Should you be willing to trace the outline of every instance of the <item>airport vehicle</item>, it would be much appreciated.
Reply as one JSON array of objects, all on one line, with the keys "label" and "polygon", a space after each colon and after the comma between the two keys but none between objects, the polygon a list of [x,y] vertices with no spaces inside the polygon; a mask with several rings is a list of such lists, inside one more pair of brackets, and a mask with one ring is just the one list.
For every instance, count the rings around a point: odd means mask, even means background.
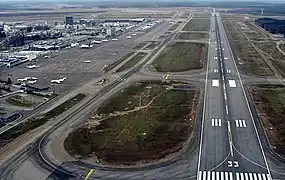
[{"label": "airport vehicle", "polygon": [[103,38],[102,42],[108,42],[110,40],[104,39]]},{"label": "airport vehicle", "polygon": [[138,34],[134,33],[133,32],[132,36],[136,36]]},{"label": "airport vehicle", "polygon": [[129,39],[133,38],[130,36],[125,37],[128,39]]},{"label": "airport vehicle", "polygon": [[90,63],[92,61],[88,60],[85,60],[84,63]]},{"label": "airport vehicle", "polygon": [[29,65],[25,67],[28,67],[26,68],[32,69],[40,67],[37,65]]},{"label": "airport vehicle", "polygon": [[66,81],[66,77],[63,77],[63,78],[55,80],[51,80],[50,82],[52,83],[56,83],[59,84],[63,82],[65,79]]},{"label": "airport vehicle", "polygon": [[119,39],[116,38],[112,39],[112,41],[119,41],[117,40]]}]

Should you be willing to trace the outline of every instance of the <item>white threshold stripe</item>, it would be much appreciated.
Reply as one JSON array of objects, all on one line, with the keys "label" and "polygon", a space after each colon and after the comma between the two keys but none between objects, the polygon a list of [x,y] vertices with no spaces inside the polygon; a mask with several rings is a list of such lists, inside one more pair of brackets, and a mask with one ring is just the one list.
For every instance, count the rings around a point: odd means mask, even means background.
[{"label": "white threshold stripe", "polygon": [[225,172],[225,180],[228,180],[228,172]]},{"label": "white threshold stripe", "polygon": [[[233,172],[224,172],[206,171],[199,171],[198,174],[198,180],[235,180],[272,180],[269,174],[253,173],[239,172],[231,173]],[[233,173],[234,174],[235,177],[233,177]]]},{"label": "white threshold stripe", "polygon": [[237,119],[236,122],[236,126],[239,127],[239,123]]},{"label": "white threshold stripe", "polygon": [[243,124],[243,127],[247,127],[246,126],[245,120],[242,120]]},{"label": "white threshold stripe", "polygon": [[243,127],[242,120],[239,120],[239,123],[240,127]]},{"label": "white threshold stripe", "polygon": [[221,126],[221,119],[219,119],[219,126]]}]

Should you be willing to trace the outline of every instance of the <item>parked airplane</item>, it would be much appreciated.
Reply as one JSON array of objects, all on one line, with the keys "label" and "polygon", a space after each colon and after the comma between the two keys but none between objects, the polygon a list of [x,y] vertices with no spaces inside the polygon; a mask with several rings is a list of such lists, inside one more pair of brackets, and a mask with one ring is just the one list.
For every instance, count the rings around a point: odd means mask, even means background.
[{"label": "parked airplane", "polygon": [[97,41],[95,40],[90,43],[98,44],[101,44],[103,42],[101,41]]},{"label": "parked airplane", "polygon": [[79,43],[73,43],[72,42],[71,47],[74,47],[79,46]]},{"label": "parked airplane", "polygon": [[28,67],[26,68],[32,69],[40,67],[37,65],[29,65],[25,67]]},{"label": "parked airplane", "polygon": [[81,47],[79,48],[85,49],[89,49],[91,47],[89,45],[83,44],[79,46]]},{"label": "parked airplane", "polygon": [[38,81],[36,80],[31,80],[33,81],[28,81],[27,84],[34,84]]},{"label": "parked airplane", "polygon": [[26,77],[21,79],[16,79],[21,82],[22,82],[30,80],[37,80],[37,78],[35,77]]},{"label": "parked airplane", "polygon": [[65,80],[66,80],[66,77],[63,78],[55,80],[51,80],[50,82],[52,83],[56,83],[59,84]]}]

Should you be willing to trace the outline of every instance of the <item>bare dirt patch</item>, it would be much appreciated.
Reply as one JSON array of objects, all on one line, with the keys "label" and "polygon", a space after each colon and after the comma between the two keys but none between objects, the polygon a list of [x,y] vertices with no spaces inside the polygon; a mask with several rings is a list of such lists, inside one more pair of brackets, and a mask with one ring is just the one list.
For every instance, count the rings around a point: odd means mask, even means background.
[{"label": "bare dirt patch", "polygon": [[270,142],[274,150],[279,153],[285,156],[285,120],[284,122],[285,116],[285,87],[281,85],[250,85],[249,89],[252,95],[254,104],[257,109],[264,128],[266,132]]}]

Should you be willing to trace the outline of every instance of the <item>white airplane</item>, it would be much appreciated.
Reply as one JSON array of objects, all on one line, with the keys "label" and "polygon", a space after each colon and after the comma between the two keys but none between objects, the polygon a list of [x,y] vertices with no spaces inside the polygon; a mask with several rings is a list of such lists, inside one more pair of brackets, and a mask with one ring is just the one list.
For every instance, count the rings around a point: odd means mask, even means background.
[{"label": "white airplane", "polygon": [[28,80],[30,78],[28,77],[24,77],[26,78],[18,79],[17,78],[18,81],[23,82]]},{"label": "white airplane", "polygon": [[28,67],[26,68],[32,69],[40,67],[37,65],[29,65],[25,67]]},{"label": "white airplane", "polygon": [[84,63],[90,63],[92,61],[88,60],[85,60]]},{"label": "white airplane", "polygon": [[31,80],[33,81],[28,81],[27,84],[34,84],[38,81],[36,80]]},{"label": "white airplane", "polygon": [[112,39],[112,41],[119,41],[117,40],[119,39],[116,38]]},{"label": "white airplane", "polygon": [[85,48],[86,49],[90,48],[90,46],[85,44],[83,44],[79,47],[83,49]]},{"label": "white airplane", "polygon": [[21,82],[22,82],[30,80],[37,80],[39,78],[33,77],[26,77],[21,79],[16,79]]},{"label": "white airplane", "polygon": [[65,80],[66,80],[66,77],[63,78],[55,80],[51,80],[50,82],[52,83],[56,83],[59,84]]},{"label": "white airplane", "polygon": [[130,39],[131,39],[131,36],[128,36],[125,38]]},{"label": "white airplane", "polygon": [[108,42],[110,40],[104,39],[103,38],[102,42]]},{"label": "white airplane", "polygon": [[95,40],[90,43],[98,44],[101,44],[103,42],[101,41],[97,41]]}]

